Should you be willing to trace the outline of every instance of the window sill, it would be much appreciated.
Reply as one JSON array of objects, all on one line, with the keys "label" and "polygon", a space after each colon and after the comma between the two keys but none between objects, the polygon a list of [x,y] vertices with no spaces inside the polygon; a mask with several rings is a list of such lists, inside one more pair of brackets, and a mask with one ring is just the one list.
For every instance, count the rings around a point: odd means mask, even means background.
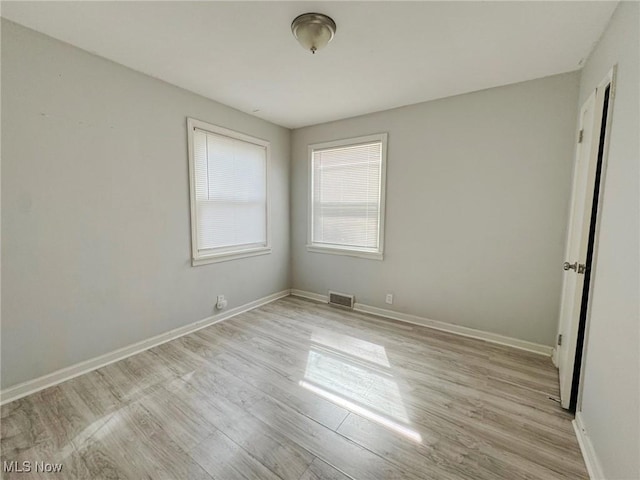
[{"label": "window sill", "polygon": [[263,255],[271,253],[271,247],[260,247],[251,249],[221,253],[200,256],[200,257],[192,259],[192,266],[199,266],[213,263],[217,263],[249,257]]},{"label": "window sill", "polygon": [[378,260],[383,260],[383,254],[380,252],[370,252],[361,250],[349,249],[345,248],[331,247],[315,245],[307,245],[307,252],[320,253],[339,255],[348,256],[371,259]]}]

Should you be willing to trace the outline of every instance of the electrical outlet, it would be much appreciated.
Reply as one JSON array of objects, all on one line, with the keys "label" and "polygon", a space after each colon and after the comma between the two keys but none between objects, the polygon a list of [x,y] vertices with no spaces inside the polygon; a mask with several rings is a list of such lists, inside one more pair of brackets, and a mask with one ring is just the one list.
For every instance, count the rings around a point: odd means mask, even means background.
[{"label": "electrical outlet", "polygon": [[227,305],[227,300],[226,300],[224,295],[219,295],[217,296],[216,309],[221,310],[223,310]]},{"label": "electrical outlet", "polygon": [[388,304],[393,304],[393,294],[389,293],[385,295],[387,296],[386,297],[385,302]]}]

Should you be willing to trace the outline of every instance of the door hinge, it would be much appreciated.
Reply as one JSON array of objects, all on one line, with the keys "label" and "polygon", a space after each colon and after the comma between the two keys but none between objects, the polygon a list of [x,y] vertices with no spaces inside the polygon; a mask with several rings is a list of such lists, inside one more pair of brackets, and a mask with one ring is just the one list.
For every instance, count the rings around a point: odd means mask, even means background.
[{"label": "door hinge", "polygon": [[582,143],[584,134],[584,130],[582,128],[579,132],[578,143]]},{"label": "door hinge", "polygon": [[557,341],[557,345],[562,345],[562,334],[559,334],[558,337]]}]

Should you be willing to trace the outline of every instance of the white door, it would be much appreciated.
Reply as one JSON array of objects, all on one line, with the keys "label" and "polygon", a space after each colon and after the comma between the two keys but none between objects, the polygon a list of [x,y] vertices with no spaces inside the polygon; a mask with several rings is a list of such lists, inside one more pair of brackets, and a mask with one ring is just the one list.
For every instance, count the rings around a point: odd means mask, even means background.
[{"label": "white door", "polygon": [[602,111],[602,101],[597,90],[587,100],[581,110],[575,165],[569,225],[565,256],[559,327],[560,343],[557,347],[557,364],[559,368],[561,403],[564,408],[569,408],[570,403],[579,324],[582,301],[589,234],[591,219]]}]

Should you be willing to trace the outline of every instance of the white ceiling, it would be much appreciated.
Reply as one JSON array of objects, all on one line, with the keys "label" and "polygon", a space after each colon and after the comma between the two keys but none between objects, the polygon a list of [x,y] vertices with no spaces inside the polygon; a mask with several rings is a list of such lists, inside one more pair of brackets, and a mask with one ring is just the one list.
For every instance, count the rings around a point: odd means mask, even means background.
[{"label": "white ceiling", "polygon": [[[291,128],[309,125],[560,73],[578,69],[601,34],[617,3],[592,1],[528,2],[297,2],[2,2],[2,16],[101,56],[280,125]],[[335,39],[315,56],[302,49],[290,33],[290,21],[300,13],[315,11],[329,15],[338,23]]]}]

